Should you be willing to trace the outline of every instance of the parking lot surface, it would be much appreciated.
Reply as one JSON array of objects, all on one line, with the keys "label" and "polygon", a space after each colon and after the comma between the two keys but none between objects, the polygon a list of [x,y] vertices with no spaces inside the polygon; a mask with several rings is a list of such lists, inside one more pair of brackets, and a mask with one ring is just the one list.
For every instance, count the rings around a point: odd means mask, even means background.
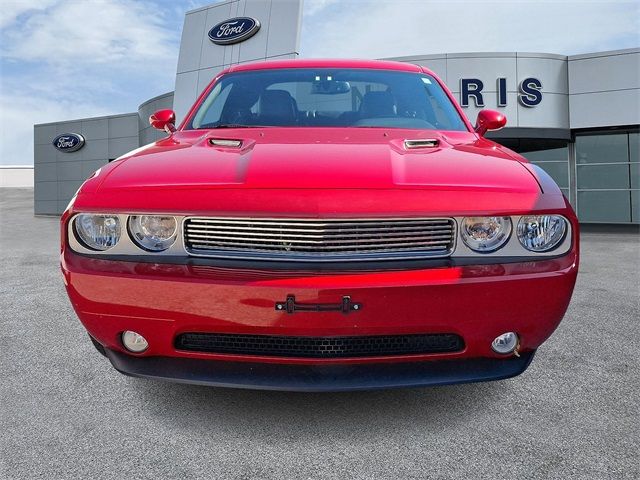
[{"label": "parking lot surface", "polygon": [[66,298],[58,263],[59,237],[58,218],[33,217],[33,190],[0,189],[0,400],[0,478],[18,478],[336,478],[460,478],[471,479],[516,478],[610,479],[638,478],[640,306],[640,237],[633,233],[584,233],[582,240],[582,262],[576,290],[567,315],[551,339],[540,348],[530,368],[520,377],[498,382],[419,389],[350,393],[312,394],[218,389],[130,378],[117,373],[93,347]]}]

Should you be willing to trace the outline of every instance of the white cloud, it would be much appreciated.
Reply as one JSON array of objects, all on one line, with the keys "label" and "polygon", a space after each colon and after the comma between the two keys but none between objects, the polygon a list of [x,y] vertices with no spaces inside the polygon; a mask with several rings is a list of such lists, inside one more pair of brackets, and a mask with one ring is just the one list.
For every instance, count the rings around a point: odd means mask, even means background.
[{"label": "white cloud", "polygon": [[0,90],[0,164],[27,164],[32,162],[33,124],[134,111],[140,102],[173,89],[182,15],[171,10],[166,19],[161,12],[166,11],[150,1],[101,0],[46,0],[38,3],[27,1],[13,4],[3,15],[0,48],[1,65]]},{"label": "white cloud", "polygon": [[304,23],[304,32],[302,38],[302,55],[309,57],[353,57],[378,58],[419,54],[488,51],[534,51],[565,54],[571,54],[625,47],[637,47],[640,42],[640,4],[636,1],[491,1],[487,2],[394,0],[390,1],[359,0],[329,5]]},{"label": "white cloud", "polygon": [[28,12],[36,10],[41,10],[55,3],[56,0],[4,0],[0,9],[0,29],[4,28],[17,21],[18,17]]},{"label": "white cloud", "polygon": [[48,8],[32,12],[27,19],[15,28],[10,28],[3,34],[5,46],[1,49],[4,58],[30,62],[44,62],[48,64],[65,68],[96,63],[108,63],[125,59],[133,66],[139,61],[151,62],[173,56],[175,52],[171,47],[171,41],[176,33],[165,28],[158,8],[146,2],[127,2],[119,0],[102,1],[98,0],[81,2],[65,0],[56,2]]},{"label": "white cloud", "polygon": [[323,11],[329,7],[339,4],[342,0],[304,0],[304,15],[308,17],[315,15]]}]

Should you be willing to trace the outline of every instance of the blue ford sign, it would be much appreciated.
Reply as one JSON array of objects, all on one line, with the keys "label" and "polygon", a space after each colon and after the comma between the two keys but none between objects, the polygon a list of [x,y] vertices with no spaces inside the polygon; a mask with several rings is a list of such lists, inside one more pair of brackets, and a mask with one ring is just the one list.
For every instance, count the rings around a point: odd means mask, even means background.
[{"label": "blue ford sign", "polygon": [[54,147],[59,151],[67,153],[76,151],[83,147],[85,143],[85,139],[82,135],[74,133],[66,133],[57,136],[52,142]]},{"label": "blue ford sign", "polygon": [[258,20],[250,17],[238,17],[229,19],[215,25],[208,33],[208,37],[213,43],[221,45],[226,45],[238,43],[248,39],[256,33],[260,28],[260,24]]}]

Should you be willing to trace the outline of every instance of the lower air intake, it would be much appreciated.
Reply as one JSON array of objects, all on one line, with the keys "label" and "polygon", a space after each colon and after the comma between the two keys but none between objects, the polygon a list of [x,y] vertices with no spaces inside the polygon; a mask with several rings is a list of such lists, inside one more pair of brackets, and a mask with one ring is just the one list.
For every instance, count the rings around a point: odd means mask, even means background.
[{"label": "lower air intake", "polygon": [[444,353],[461,351],[464,347],[464,342],[460,336],[453,334],[428,334],[406,335],[321,337],[283,336],[202,333],[185,333],[176,337],[175,344],[176,349],[199,352],[246,355],[283,357],[324,358],[367,357]]}]

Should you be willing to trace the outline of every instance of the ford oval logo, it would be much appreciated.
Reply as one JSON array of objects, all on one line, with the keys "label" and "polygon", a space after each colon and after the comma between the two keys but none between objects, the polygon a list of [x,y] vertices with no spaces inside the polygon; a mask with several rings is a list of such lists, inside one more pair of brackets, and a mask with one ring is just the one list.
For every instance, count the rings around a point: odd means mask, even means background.
[{"label": "ford oval logo", "polygon": [[260,28],[260,22],[256,19],[249,17],[238,17],[229,19],[217,24],[208,32],[208,36],[213,43],[221,45],[227,45],[241,42],[253,36]]},{"label": "ford oval logo", "polygon": [[67,153],[76,151],[83,147],[85,143],[85,139],[82,135],[74,133],[66,133],[58,136],[52,142],[54,147],[59,151]]}]

